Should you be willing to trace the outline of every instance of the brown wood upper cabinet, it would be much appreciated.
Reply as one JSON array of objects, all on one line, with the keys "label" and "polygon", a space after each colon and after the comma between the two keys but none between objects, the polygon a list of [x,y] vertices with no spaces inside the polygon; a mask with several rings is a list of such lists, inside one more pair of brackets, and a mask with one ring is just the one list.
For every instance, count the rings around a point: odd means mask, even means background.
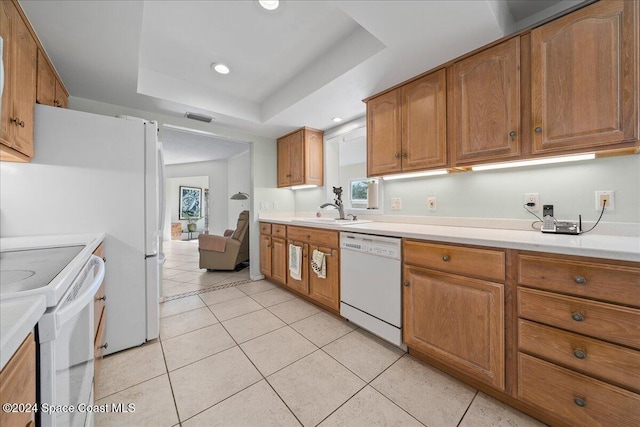
[{"label": "brown wood upper cabinet", "polygon": [[422,77],[398,88],[367,101],[367,176],[375,176],[443,167],[447,166],[446,129],[446,73],[443,69]]},{"label": "brown wood upper cabinet", "polygon": [[34,155],[34,105],[36,101],[43,104],[66,107],[68,94],[53,68],[22,10],[16,0],[1,0],[0,5],[0,36],[4,39],[3,52],[3,61],[5,68],[5,84],[2,96],[2,109],[0,117],[0,161],[29,162]]},{"label": "brown wood upper cabinet", "polygon": [[34,155],[34,126],[33,122],[34,114],[34,105],[36,97],[37,44],[28,27],[14,3],[10,1],[1,1],[0,6],[0,35],[4,41],[3,59],[5,66],[5,86],[2,97],[2,108],[0,126],[0,160],[27,162]]},{"label": "brown wood upper cabinet", "polygon": [[64,87],[56,76],[54,71],[45,54],[42,50],[38,50],[37,92],[36,97],[36,101],[40,104],[64,108],[66,108],[68,95]]},{"label": "brown wood upper cabinet", "polygon": [[516,37],[457,62],[450,68],[449,91],[451,103],[450,110],[449,131],[454,164],[461,165],[487,160],[495,161],[516,157],[521,154],[520,117],[520,38]]},{"label": "brown wood upper cabinet", "polygon": [[629,147],[638,137],[638,54],[638,1],[600,1],[533,30],[531,34],[532,126],[533,153],[577,152],[590,148],[598,149],[603,147],[622,148],[625,141]]},{"label": "brown wood upper cabinet", "polygon": [[277,139],[277,183],[278,187],[286,187],[298,185],[315,185],[319,186],[323,185],[323,132],[321,131],[305,127]]}]

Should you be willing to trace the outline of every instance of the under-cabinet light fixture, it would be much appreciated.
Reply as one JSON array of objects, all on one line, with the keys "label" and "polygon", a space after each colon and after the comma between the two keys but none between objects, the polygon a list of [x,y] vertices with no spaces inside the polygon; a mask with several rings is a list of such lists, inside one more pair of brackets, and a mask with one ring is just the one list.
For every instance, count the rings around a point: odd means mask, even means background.
[{"label": "under-cabinet light fixture", "polygon": [[401,174],[387,175],[382,177],[385,181],[394,180],[405,179],[425,177],[441,175],[444,175],[448,173],[448,171],[443,169],[441,170],[437,170],[422,172],[409,173]]},{"label": "under-cabinet light fixture", "polygon": [[590,160],[595,159],[595,153],[588,153],[579,155],[563,156],[535,159],[520,161],[499,163],[482,165],[472,166],[472,171],[482,171],[499,169],[532,166],[577,161]]},{"label": "under-cabinet light fixture", "polygon": [[342,121],[342,118],[338,117],[333,117],[332,120],[333,122],[338,123]]},{"label": "under-cabinet light fixture", "polygon": [[290,189],[292,190],[305,189],[310,188],[314,188],[318,186],[316,185],[298,185],[296,186],[291,186]]}]

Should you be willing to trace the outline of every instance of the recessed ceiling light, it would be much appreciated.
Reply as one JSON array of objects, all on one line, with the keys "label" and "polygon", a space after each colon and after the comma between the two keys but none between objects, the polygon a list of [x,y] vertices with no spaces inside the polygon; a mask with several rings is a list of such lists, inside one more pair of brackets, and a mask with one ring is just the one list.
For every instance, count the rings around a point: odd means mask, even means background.
[{"label": "recessed ceiling light", "polygon": [[332,121],[337,123],[342,121],[342,118],[338,117],[334,117],[333,116]]},{"label": "recessed ceiling light", "polygon": [[271,11],[276,10],[279,6],[279,0],[259,0],[258,3],[265,9]]},{"label": "recessed ceiling light", "polygon": [[228,74],[230,71],[229,67],[226,65],[222,63],[212,63],[211,66],[212,69],[221,74]]}]

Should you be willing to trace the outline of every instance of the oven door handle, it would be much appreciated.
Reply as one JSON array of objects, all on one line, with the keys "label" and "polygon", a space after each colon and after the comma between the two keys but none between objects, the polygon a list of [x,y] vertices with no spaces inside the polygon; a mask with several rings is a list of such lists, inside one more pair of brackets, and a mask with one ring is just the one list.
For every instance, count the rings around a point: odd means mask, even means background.
[{"label": "oven door handle", "polygon": [[87,306],[87,304],[92,303],[94,297],[103,281],[105,272],[105,265],[103,260],[99,257],[92,255],[86,267],[86,268],[91,269],[98,267],[97,271],[90,285],[69,304],[56,312],[56,327],[59,329],[67,322],[72,319]]}]

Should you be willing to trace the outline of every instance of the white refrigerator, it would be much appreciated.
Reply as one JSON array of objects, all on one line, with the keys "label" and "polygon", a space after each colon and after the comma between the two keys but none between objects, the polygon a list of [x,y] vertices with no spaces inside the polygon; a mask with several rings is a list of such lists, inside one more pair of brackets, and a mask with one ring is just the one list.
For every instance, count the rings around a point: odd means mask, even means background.
[{"label": "white refrigerator", "polygon": [[157,126],[154,122],[97,115],[65,109],[35,105],[35,156],[30,164],[1,162],[0,167],[0,233],[1,237],[98,232],[106,232],[105,249],[106,335],[108,346],[105,353],[111,353],[142,344],[159,336],[159,305],[162,261],[161,244],[164,207],[162,146],[157,140]]}]

